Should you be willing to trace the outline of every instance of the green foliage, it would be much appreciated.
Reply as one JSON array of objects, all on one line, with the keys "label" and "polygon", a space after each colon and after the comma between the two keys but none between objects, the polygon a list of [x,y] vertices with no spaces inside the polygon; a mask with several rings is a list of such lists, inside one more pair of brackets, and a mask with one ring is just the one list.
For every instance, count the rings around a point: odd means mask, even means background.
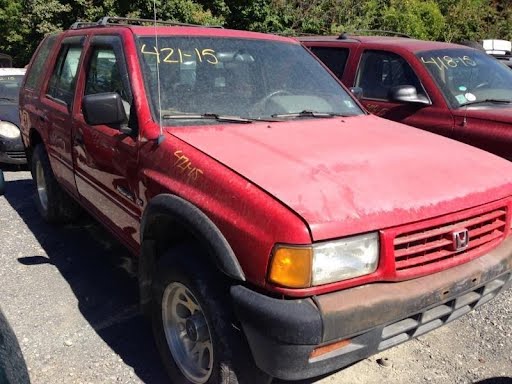
[{"label": "green foliage", "polygon": [[445,28],[445,22],[438,6],[434,1],[430,0],[425,1],[419,0],[392,0],[382,9],[382,28],[388,30],[399,32],[421,39],[430,39],[435,40],[440,38]]},{"label": "green foliage", "polygon": [[[416,38],[447,41],[474,40],[489,38],[512,39],[512,0],[156,0],[157,18],[197,24],[220,25],[231,28],[293,34],[311,33],[316,34],[335,34],[370,29],[385,29],[408,34]],[[20,0],[0,0],[0,51],[12,55],[16,65],[26,65],[43,35],[67,28],[77,20],[94,21],[105,15],[154,18],[154,0]]]},{"label": "green foliage", "polygon": [[[214,16],[210,10],[205,10],[202,5],[190,0],[156,0],[156,18],[164,20],[172,20],[187,23],[191,23],[211,25],[223,25],[223,18]],[[155,12],[155,7],[152,0],[141,0],[131,3],[131,8],[127,16],[153,19]]]},{"label": "green foliage", "polygon": [[0,36],[3,37],[1,42],[2,52],[10,52],[19,44],[23,42],[23,31],[18,27],[23,8],[21,4],[16,1],[8,0],[0,0]]},{"label": "green foliage", "polygon": [[489,1],[481,0],[460,0],[447,7],[445,18],[447,26],[443,37],[446,41],[459,41],[463,39],[474,40],[488,38],[489,23],[491,23],[494,10]]}]

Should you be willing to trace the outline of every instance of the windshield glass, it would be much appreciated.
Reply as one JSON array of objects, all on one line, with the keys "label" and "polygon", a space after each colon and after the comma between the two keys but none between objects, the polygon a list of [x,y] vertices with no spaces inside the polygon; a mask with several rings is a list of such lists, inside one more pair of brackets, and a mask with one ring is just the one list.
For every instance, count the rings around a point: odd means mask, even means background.
[{"label": "windshield glass", "polygon": [[[284,118],[285,114],[296,114],[287,118],[317,118],[315,114],[299,114],[304,111],[347,116],[359,115],[363,112],[337,81],[300,45],[272,41],[225,38],[159,36],[157,49],[154,37],[138,37],[138,49],[147,89],[150,96],[155,120],[159,118],[159,104],[165,125],[212,124],[215,116],[234,116],[250,119]],[[161,84],[158,90],[158,76]]]},{"label": "windshield glass", "polygon": [[11,102],[16,102],[18,101],[20,85],[22,81],[23,77],[22,75],[0,75],[0,103]]},{"label": "windshield glass", "polygon": [[452,108],[458,108],[469,103],[488,102],[492,105],[492,101],[512,101],[512,70],[508,68],[502,63],[483,52],[469,49],[445,49],[441,50],[423,51],[415,54],[432,75]]}]

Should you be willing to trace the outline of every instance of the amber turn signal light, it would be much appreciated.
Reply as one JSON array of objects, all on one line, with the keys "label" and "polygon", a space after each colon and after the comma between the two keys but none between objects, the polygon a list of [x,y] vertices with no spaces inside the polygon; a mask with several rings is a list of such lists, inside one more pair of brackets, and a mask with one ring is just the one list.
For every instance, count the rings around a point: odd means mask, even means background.
[{"label": "amber turn signal light", "polygon": [[347,346],[352,343],[350,339],[346,339],[344,340],[339,341],[329,344],[316,348],[311,352],[310,356],[310,360],[315,359]]},{"label": "amber turn signal light", "polygon": [[311,286],[312,256],[313,253],[311,247],[297,247],[277,246],[274,250],[269,271],[269,281],[277,285],[292,288],[305,288]]}]

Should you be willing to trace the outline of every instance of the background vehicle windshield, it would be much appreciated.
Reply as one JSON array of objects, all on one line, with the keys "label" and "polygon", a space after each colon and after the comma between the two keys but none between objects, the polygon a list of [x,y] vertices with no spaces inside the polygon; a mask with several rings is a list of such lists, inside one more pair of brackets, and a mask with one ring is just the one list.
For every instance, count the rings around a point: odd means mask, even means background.
[{"label": "background vehicle windshield", "polygon": [[512,70],[490,56],[480,51],[468,49],[444,49],[440,50],[423,51],[416,54],[418,58],[432,75],[452,108],[457,108],[467,103],[487,100],[491,99],[512,101]]},{"label": "background vehicle windshield", "polygon": [[[222,38],[192,37],[171,37],[159,36],[157,48],[154,37],[139,37],[138,42],[139,55],[142,65],[147,89],[152,101],[153,111],[157,120],[159,115],[158,105],[157,66],[158,61],[162,115],[167,116],[189,114],[216,114],[226,116],[236,116],[254,119],[264,119],[276,115],[309,111],[353,116],[364,113],[336,80],[300,45],[271,41]],[[164,120],[164,125],[183,125],[187,123],[169,118]],[[208,121],[194,121],[193,124],[208,124]]]},{"label": "background vehicle windshield", "polygon": [[17,103],[18,101],[20,85],[23,79],[23,75],[0,75],[0,103],[13,102]]}]

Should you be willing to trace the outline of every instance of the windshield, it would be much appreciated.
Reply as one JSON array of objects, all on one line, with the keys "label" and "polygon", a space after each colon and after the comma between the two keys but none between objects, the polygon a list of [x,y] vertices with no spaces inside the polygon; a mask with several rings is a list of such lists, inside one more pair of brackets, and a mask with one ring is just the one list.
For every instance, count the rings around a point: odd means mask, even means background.
[{"label": "windshield", "polygon": [[423,51],[415,54],[432,75],[451,107],[456,108],[470,104],[483,103],[496,104],[495,101],[504,103],[512,101],[512,70],[508,68],[502,63],[483,52],[469,49],[445,49],[441,50]]},{"label": "windshield", "polygon": [[23,77],[22,75],[0,75],[0,103],[11,102],[18,102],[19,93],[20,85],[22,81]]},{"label": "windshield", "polygon": [[[160,111],[165,125],[211,124],[214,117],[224,116],[251,119],[317,118],[317,113],[350,116],[364,113],[337,81],[300,45],[269,41],[226,38],[159,36],[157,49],[154,37],[139,37],[138,46],[147,90],[150,96],[155,120],[159,119]],[[160,85],[158,90],[158,76]]]}]

